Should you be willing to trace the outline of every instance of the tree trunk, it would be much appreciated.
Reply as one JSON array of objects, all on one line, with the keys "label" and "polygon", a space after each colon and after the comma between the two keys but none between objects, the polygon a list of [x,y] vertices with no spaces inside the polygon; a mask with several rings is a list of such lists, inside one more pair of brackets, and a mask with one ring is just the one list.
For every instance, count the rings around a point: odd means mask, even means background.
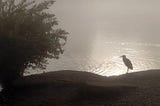
[{"label": "tree trunk", "polygon": [[3,72],[2,70],[0,74],[0,79],[3,89],[7,90],[11,90],[13,87],[14,81],[19,78],[23,76],[23,74],[21,73],[23,73],[25,68],[22,68],[22,66],[14,67],[13,69],[10,65],[9,69],[7,66],[7,68],[3,68]]}]

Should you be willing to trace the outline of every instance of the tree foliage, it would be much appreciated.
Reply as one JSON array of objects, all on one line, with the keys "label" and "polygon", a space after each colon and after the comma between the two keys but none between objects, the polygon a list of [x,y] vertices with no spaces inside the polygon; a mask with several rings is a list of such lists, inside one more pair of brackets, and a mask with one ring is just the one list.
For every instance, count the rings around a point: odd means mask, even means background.
[{"label": "tree foliage", "polygon": [[67,39],[67,34],[68,34],[65,30],[59,29],[56,27],[58,23],[54,14],[51,13],[46,11],[54,2],[53,0],[49,0],[38,3],[34,0],[30,1],[30,2],[26,0],[0,0],[0,78],[1,80],[8,79],[12,80],[13,79],[23,75],[24,71],[27,67],[38,68],[44,68],[48,58],[53,58],[58,59],[60,54],[63,54],[63,46],[64,46]]}]

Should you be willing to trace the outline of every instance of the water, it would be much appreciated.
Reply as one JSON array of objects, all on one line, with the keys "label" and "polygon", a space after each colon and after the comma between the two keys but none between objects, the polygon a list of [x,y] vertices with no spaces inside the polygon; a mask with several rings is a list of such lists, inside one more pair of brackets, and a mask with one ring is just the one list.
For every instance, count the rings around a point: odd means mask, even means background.
[{"label": "water", "polygon": [[[107,41],[104,39],[97,39],[96,37],[96,41],[91,43],[90,49],[85,49],[85,47],[81,47],[85,50],[78,51],[74,49],[75,45],[67,45],[71,47],[72,48],[66,48],[66,52],[61,57],[59,60],[49,60],[49,64],[46,70],[44,71],[48,71],[67,70],[72,70],[85,71],[94,73],[105,76],[109,76],[125,74],[126,72],[126,68],[124,64],[123,63],[122,58],[120,58],[120,56],[125,54],[132,62],[134,69],[129,72],[134,72],[147,70],[152,69],[160,69],[160,53],[159,55],[160,49],[160,44],[152,43],[147,43],[127,42],[112,42]],[[37,72],[42,72],[43,71],[39,71]],[[80,46],[79,49],[81,48]]]}]

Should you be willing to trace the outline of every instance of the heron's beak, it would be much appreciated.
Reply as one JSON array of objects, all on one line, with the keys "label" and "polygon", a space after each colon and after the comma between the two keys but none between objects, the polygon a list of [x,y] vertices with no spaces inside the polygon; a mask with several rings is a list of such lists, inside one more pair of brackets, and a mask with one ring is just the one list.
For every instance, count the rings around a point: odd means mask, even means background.
[{"label": "heron's beak", "polygon": [[121,59],[123,56],[120,56]]}]

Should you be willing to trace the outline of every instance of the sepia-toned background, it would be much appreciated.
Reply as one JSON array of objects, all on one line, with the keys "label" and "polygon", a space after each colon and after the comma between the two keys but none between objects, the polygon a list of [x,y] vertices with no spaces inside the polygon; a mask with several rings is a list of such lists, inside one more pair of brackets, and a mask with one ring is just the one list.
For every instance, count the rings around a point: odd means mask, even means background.
[{"label": "sepia-toned background", "polygon": [[160,68],[160,5],[160,0],[57,0],[55,4],[50,10],[50,11],[55,13],[60,23],[59,26],[65,29],[70,33],[69,35],[67,44],[65,48],[65,52],[59,60],[49,60],[49,64],[46,71],[53,71],[67,69],[93,72],[104,76],[117,75],[126,73],[126,68],[124,65],[120,56],[125,54],[132,62],[134,67],[133,71],[137,71],[151,69],[155,69]]}]

